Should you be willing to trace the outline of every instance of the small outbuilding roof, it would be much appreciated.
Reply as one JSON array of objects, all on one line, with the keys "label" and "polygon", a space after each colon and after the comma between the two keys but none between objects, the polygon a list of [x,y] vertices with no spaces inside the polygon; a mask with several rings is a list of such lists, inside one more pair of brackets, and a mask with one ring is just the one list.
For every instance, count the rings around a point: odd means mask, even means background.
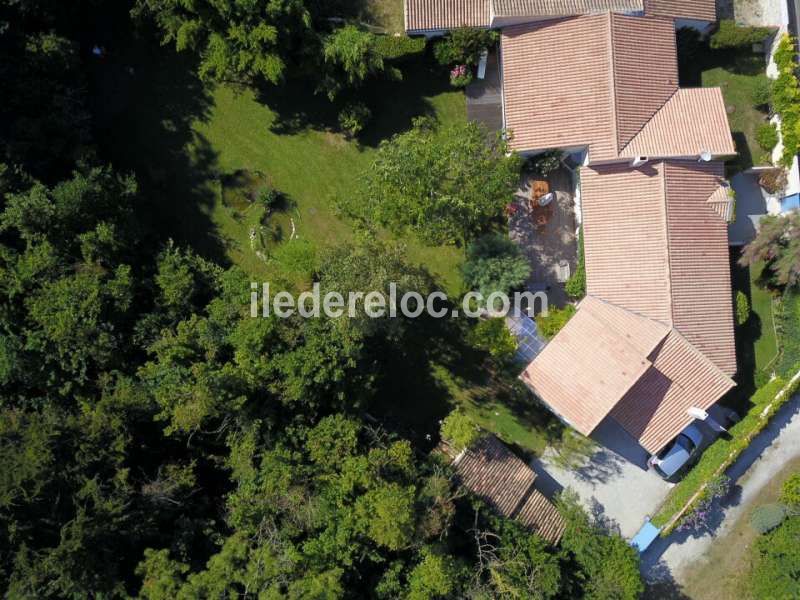
[{"label": "small outbuilding roof", "polygon": [[556,544],[560,539],[566,525],[556,507],[534,487],[536,473],[492,434],[482,438],[471,447],[454,458],[453,466],[461,482],[467,489],[484,500],[500,514],[509,518],[514,518],[552,544]]}]

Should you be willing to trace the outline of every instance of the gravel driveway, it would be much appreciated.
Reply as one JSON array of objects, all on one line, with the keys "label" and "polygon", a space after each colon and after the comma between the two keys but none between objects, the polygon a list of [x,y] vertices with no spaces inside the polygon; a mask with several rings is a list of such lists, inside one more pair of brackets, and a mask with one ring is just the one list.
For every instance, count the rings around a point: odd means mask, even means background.
[{"label": "gravel driveway", "polygon": [[642,569],[645,577],[652,581],[680,581],[685,570],[691,565],[697,565],[718,536],[727,533],[739,518],[746,518],[761,489],[778,473],[787,462],[800,457],[800,394],[793,397],[775,416],[768,427],[760,434],[727,473],[734,484],[729,495],[713,505],[708,531],[698,533],[678,532],[655,542],[642,557]]}]

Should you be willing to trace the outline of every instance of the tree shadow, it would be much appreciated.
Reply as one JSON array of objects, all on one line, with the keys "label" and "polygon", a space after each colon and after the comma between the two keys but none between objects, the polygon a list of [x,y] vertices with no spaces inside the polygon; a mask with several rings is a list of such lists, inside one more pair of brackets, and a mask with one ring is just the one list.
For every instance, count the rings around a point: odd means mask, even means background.
[{"label": "tree shadow", "polygon": [[270,127],[272,132],[281,135],[293,135],[307,130],[330,131],[339,131],[338,117],[340,110],[350,102],[363,102],[371,111],[372,117],[363,131],[355,139],[360,145],[374,148],[383,140],[411,128],[413,119],[420,116],[435,116],[435,107],[429,99],[446,91],[452,91],[446,73],[432,58],[429,52],[388,61],[390,66],[398,68],[403,74],[402,79],[397,81],[387,77],[376,77],[368,81],[360,89],[343,93],[331,102],[324,93],[316,93],[317,83],[313,77],[306,76],[289,79],[279,85],[261,84],[256,89],[256,99],[275,113],[275,119]]},{"label": "tree shadow", "polygon": [[201,254],[224,265],[228,264],[223,243],[210,216],[219,192],[218,154],[208,140],[193,129],[195,122],[209,120],[213,104],[209,89],[197,76],[195,59],[189,54],[176,54],[170,47],[159,44],[155,33],[146,27],[138,33],[131,32],[129,26],[127,32],[118,27],[120,33],[103,60],[90,59],[90,98],[99,156],[120,171],[135,173],[143,199],[137,209],[142,219],[162,242],[168,238],[191,245]]},{"label": "tree shadow", "polygon": [[[750,317],[747,322],[735,327],[735,335],[737,366],[737,373],[735,377],[737,386],[730,391],[721,399],[721,403],[742,415],[747,413],[751,406],[750,399],[757,388],[756,373],[755,341],[760,337],[762,327],[761,320],[755,312],[751,311]],[[748,303],[752,308],[752,303],[750,283],[750,267],[739,265],[738,260],[741,255],[741,248],[731,247],[730,254],[731,276],[735,307],[736,297],[740,291],[747,297]]]},{"label": "tree shadow", "polygon": [[665,562],[659,561],[649,569],[645,583],[645,597],[655,600],[691,600],[690,596],[685,593],[680,583],[677,582]]}]

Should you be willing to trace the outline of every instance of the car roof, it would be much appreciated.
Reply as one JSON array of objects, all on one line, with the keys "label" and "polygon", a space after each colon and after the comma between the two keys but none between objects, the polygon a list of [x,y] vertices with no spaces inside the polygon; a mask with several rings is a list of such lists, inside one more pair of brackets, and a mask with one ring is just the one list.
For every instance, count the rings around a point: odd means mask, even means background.
[{"label": "car roof", "polygon": [[658,464],[658,468],[668,477],[673,475],[687,462],[690,457],[690,451],[681,443],[674,443],[667,453]]},{"label": "car roof", "polygon": [[682,432],[682,434],[688,437],[696,446],[700,446],[702,442],[703,438],[702,431],[693,423],[685,428]]}]

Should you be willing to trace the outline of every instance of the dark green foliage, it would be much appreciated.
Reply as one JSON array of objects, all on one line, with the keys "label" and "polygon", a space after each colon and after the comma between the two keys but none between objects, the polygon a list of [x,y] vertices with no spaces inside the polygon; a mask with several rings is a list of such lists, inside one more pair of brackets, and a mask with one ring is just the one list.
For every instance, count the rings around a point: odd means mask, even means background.
[{"label": "dark green foliage", "polygon": [[517,341],[506,325],[504,318],[488,318],[490,319],[480,320],[476,323],[471,335],[471,341],[474,346],[489,353],[492,357],[497,359],[502,362],[508,361],[515,356],[517,348]]},{"label": "dark green foliage", "polygon": [[756,134],[756,138],[759,145],[766,151],[771,152],[778,143],[778,131],[776,125],[769,123],[760,124]]},{"label": "dark green foliage", "polygon": [[[377,43],[378,36],[352,25],[348,25],[334,31],[324,39],[323,46],[324,74],[318,87],[332,100],[345,88],[355,89],[359,87],[370,77],[385,71],[384,58],[379,49]],[[395,76],[399,77],[399,72],[391,71]]]},{"label": "dark green foliage", "polygon": [[535,318],[539,333],[543,335],[548,340],[553,338],[566,324],[576,312],[574,305],[568,305],[562,309],[551,308],[547,315],[541,313]]},{"label": "dark green foliage", "polygon": [[546,177],[559,168],[561,164],[561,159],[564,154],[560,151],[546,151],[532,157],[526,162],[525,169],[540,176]]},{"label": "dark green foliage", "polygon": [[252,81],[260,78],[273,83],[281,82],[286,73],[287,65],[304,44],[313,39],[310,13],[302,0],[280,0],[270,3],[202,0],[198,2],[187,3],[180,0],[139,0],[134,11],[138,16],[151,16],[163,33],[163,43],[173,44],[178,51],[191,50],[201,56],[199,71],[201,77],[226,81]]},{"label": "dark green foliage", "polygon": [[349,104],[343,108],[338,117],[340,128],[350,137],[356,137],[364,128],[370,120],[372,113],[366,105],[359,102]]},{"label": "dark green foliage", "polygon": [[755,530],[762,534],[766,533],[774,529],[780,525],[786,517],[787,512],[786,508],[783,504],[775,503],[758,506],[754,509],[750,517],[750,524]]},{"label": "dark green foliage", "polygon": [[522,254],[519,246],[504,234],[488,234],[479,238],[467,247],[467,257],[463,267],[464,280],[469,289],[480,292],[485,300],[494,292],[506,294],[521,287],[530,275],[530,264]]},{"label": "dark green foliage", "polygon": [[737,324],[741,326],[745,324],[750,319],[751,309],[749,301],[746,295],[742,291],[738,291],[736,295],[736,314]]},{"label": "dark green foliage", "polygon": [[733,20],[721,20],[718,29],[711,37],[710,45],[712,49],[730,49],[747,48],[756,43],[762,42],[773,33],[774,29],[767,27],[758,27],[740,26]]},{"label": "dark green foliage", "polygon": [[584,598],[603,599],[634,600],[640,597],[644,589],[639,573],[639,554],[620,535],[608,534],[579,507],[575,496],[563,493],[560,502],[560,510],[566,521],[567,526],[560,545],[572,554],[579,569],[578,577],[583,579]]},{"label": "dark green foliage", "polygon": [[486,49],[491,49],[499,39],[496,31],[479,28],[458,28],[452,30],[442,38],[436,41],[434,48],[434,54],[438,62],[443,66],[460,65],[474,66],[478,64],[482,52]]},{"label": "dark green foliage", "polygon": [[800,360],[800,293],[796,288],[792,288],[784,294],[779,305],[779,309],[776,314],[776,325],[781,347],[776,370],[780,375],[791,376],[800,368],[798,364]]},{"label": "dark green foliage", "polygon": [[749,576],[751,592],[755,598],[772,599],[795,598],[800,592],[800,516],[788,519],[780,526],[757,540],[752,550],[752,568]]},{"label": "dark green foliage", "polygon": [[377,36],[375,43],[376,48],[380,55],[386,60],[396,59],[415,55],[421,53],[425,50],[426,40],[424,37],[414,37],[387,35]]},{"label": "dark green foliage", "polygon": [[567,281],[565,285],[565,290],[570,297],[576,300],[583,298],[586,294],[586,277],[585,256],[583,234],[582,227],[579,232],[577,247],[578,255],[577,266],[576,270]]}]

